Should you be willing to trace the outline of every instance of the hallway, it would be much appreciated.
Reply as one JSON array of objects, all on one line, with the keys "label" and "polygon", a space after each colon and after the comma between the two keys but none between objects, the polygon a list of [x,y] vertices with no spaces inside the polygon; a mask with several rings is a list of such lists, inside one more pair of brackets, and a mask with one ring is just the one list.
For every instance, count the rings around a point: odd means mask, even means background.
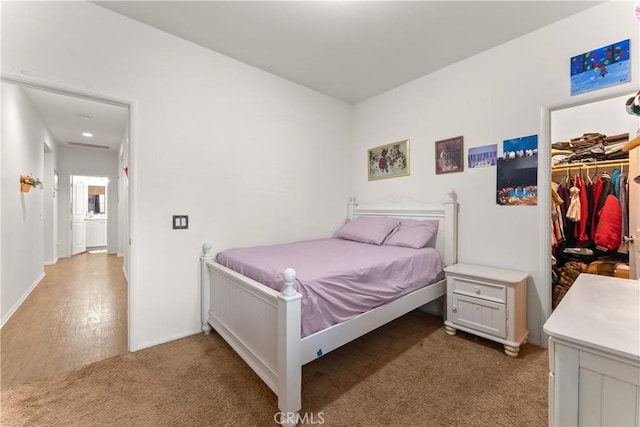
[{"label": "hallway", "polygon": [[74,369],[96,361],[127,353],[127,282],[122,270],[122,258],[104,253],[82,253],[69,258],[60,259],[55,265],[45,267],[45,277],[0,331],[1,349],[1,386],[3,390],[62,372]]}]

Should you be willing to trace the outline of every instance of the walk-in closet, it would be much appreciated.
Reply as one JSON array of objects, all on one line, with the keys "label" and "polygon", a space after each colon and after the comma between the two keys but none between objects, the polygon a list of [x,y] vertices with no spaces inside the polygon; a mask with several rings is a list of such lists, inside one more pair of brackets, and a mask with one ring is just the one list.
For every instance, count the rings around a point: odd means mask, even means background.
[{"label": "walk-in closet", "polygon": [[622,149],[629,140],[635,138],[640,126],[640,117],[628,114],[624,104],[634,94],[629,94],[553,111],[551,115],[552,194],[551,213],[552,229],[552,310],[556,307],[580,273],[587,273],[629,278],[630,274],[629,259],[629,180],[638,175],[630,171],[629,152]]}]

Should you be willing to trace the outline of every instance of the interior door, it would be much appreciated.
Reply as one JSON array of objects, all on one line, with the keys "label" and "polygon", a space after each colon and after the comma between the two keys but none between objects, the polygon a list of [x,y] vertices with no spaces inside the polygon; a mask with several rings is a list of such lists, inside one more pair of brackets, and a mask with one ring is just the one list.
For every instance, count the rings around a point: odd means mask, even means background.
[{"label": "interior door", "polygon": [[630,278],[640,279],[640,146],[629,151],[629,173],[628,178],[629,186],[629,234],[627,238],[629,241],[629,258]]},{"label": "interior door", "polygon": [[71,203],[72,209],[72,219],[71,223],[72,231],[72,243],[71,256],[86,251],[86,229],[85,216],[87,211],[88,189],[86,182],[80,177],[76,176],[72,176],[72,199]]}]

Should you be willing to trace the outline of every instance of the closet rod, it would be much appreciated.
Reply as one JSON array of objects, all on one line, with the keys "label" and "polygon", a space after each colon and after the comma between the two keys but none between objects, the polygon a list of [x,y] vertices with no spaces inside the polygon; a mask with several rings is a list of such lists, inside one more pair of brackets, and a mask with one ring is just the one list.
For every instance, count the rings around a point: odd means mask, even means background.
[{"label": "closet rod", "polygon": [[609,160],[593,162],[575,163],[562,164],[558,164],[552,167],[552,171],[562,171],[580,169],[590,169],[601,168],[611,166],[624,166],[628,167],[629,163],[629,159],[619,159],[617,160]]}]

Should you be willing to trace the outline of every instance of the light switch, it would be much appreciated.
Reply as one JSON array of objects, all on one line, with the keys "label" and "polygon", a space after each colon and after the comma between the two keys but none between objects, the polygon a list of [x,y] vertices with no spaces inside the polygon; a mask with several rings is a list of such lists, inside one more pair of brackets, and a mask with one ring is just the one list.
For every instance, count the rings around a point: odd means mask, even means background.
[{"label": "light switch", "polygon": [[173,215],[173,221],[172,225],[173,229],[188,229],[188,215]]}]

